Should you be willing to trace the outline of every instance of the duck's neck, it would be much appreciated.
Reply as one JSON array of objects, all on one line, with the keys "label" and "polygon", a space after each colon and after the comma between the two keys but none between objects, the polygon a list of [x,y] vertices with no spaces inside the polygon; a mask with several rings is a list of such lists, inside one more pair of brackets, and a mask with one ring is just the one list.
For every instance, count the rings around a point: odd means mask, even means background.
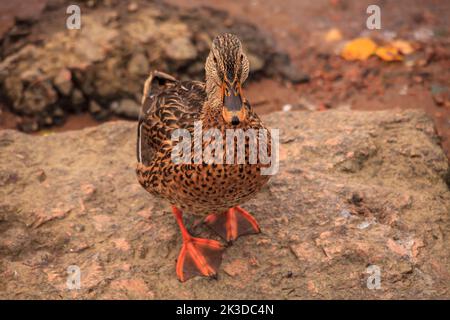
[{"label": "duck's neck", "polygon": [[223,122],[222,112],[223,104],[221,90],[221,88],[211,81],[206,81],[206,90],[207,98],[203,106],[202,111],[200,118],[203,122],[203,126],[208,126],[212,125],[213,126],[219,124]]}]

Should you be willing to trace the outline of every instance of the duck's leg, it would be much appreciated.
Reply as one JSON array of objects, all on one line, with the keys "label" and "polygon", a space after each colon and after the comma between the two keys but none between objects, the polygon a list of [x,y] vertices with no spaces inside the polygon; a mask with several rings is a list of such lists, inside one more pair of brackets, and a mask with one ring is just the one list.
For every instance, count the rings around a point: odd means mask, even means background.
[{"label": "duck's leg", "polygon": [[204,222],[228,242],[236,240],[239,236],[249,234],[255,234],[260,232],[259,226],[255,218],[249,213],[245,210],[238,206],[236,206],[223,213],[215,214],[210,214],[205,218]]},{"label": "duck's leg", "polygon": [[176,272],[179,280],[183,282],[197,275],[212,277],[216,276],[218,268],[221,263],[224,247],[220,242],[213,240],[192,237],[189,233],[184,225],[182,217],[182,212],[173,205],[172,210],[180,229],[183,239],[183,244],[177,261]]}]

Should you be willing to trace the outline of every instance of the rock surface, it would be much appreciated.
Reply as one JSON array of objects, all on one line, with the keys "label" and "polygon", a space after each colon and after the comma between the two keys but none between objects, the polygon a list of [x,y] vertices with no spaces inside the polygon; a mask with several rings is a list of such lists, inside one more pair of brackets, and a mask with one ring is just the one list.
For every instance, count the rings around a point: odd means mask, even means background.
[{"label": "rock surface", "polygon": [[[408,298],[450,298],[449,223],[450,202],[448,161],[439,145],[432,122],[421,112],[361,112],[329,111],[318,113],[294,112],[272,114],[264,118],[269,127],[281,129],[280,171],[257,197],[243,206],[255,215],[262,228],[261,234],[241,238],[226,250],[218,279],[195,278],[185,283],[178,282],[175,275],[175,263],[181,244],[177,226],[167,205],[155,199],[141,188],[135,179],[135,123],[115,122],[84,130],[38,137],[7,130],[0,133],[0,298],[71,299],[140,298],[235,299]],[[69,266],[78,266],[81,271],[80,290],[68,290],[67,283]],[[193,219],[188,217],[187,225],[195,235],[219,239],[203,225],[193,227]],[[369,268],[379,268],[381,288],[368,290]]]}]

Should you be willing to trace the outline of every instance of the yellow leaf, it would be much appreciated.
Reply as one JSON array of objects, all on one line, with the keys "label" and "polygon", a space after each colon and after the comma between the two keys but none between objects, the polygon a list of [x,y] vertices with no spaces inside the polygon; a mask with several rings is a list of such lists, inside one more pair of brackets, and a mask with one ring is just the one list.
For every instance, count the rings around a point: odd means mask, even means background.
[{"label": "yellow leaf", "polygon": [[373,54],[376,50],[377,46],[375,42],[368,38],[358,38],[353,40],[346,44],[341,53],[341,56],[346,60],[367,60],[369,56]]},{"label": "yellow leaf", "polygon": [[50,130],[41,130],[39,133],[40,135],[45,136],[49,136],[53,134],[54,134],[54,132]]},{"label": "yellow leaf", "polygon": [[381,46],[376,50],[375,54],[383,60],[386,61],[399,61],[403,60],[403,58],[398,49],[394,47],[390,46]]},{"label": "yellow leaf", "polygon": [[402,54],[406,55],[410,54],[415,51],[414,50],[410,43],[406,41],[402,40],[396,40],[389,44],[393,47],[399,50]]},{"label": "yellow leaf", "polygon": [[333,42],[338,41],[342,39],[342,34],[339,29],[335,28],[331,28],[325,35],[325,41],[328,42]]}]

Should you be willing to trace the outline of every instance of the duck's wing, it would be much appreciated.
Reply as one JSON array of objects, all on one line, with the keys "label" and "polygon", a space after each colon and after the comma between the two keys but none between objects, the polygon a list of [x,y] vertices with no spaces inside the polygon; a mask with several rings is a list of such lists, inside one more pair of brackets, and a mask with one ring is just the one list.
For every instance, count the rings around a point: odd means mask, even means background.
[{"label": "duck's wing", "polygon": [[165,146],[170,146],[170,141],[173,130],[178,129],[191,129],[195,120],[199,117],[203,104],[206,98],[204,83],[196,81],[185,81],[181,82],[169,75],[158,71],[153,71],[145,82],[141,108],[138,125],[137,142],[137,161],[147,166],[152,160],[157,152],[162,152],[161,149]]}]

